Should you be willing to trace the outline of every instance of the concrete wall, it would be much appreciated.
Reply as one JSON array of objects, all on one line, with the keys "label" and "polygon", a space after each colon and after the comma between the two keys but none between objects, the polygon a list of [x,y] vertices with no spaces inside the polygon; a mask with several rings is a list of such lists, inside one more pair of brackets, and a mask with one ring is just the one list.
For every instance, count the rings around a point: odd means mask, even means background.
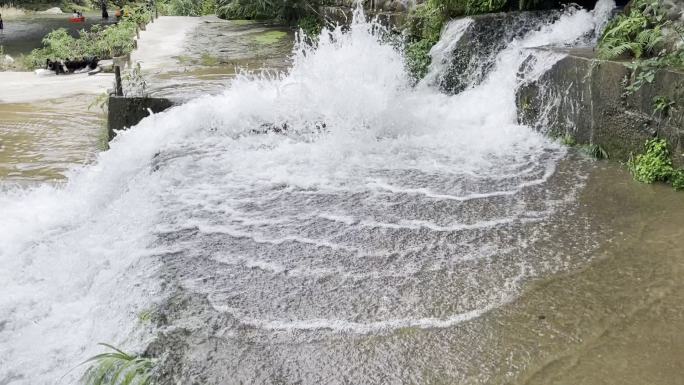
[{"label": "concrete wall", "polygon": [[[656,136],[667,139],[673,150],[673,159],[676,165],[684,165],[684,73],[672,70],[659,70],[651,84],[646,84],[633,94],[628,94],[624,87],[635,80],[635,72],[622,62],[596,60],[583,53],[570,52],[566,57],[558,62],[537,80],[524,83],[517,92],[518,120],[554,136],[570,135],[579,144],[595,144],[601,146],[611,158],[624,161],[632,154],[641,152],[645,141]],[[663,95],[677,104],[668,114],[654,112],[653,99]]]},{"label": "concrete wall", "polygon": [[494,67],[499,53],[507,47],[509,42],[526,34],[531,30],[535,30],[559,17],[559,13],[555,11],[527,11],[523,12],[506,12],[469,16],[472,21],[465,30],[458,41],[450,45],[451,51],[446,53],[445,72],[434,82],[443,91],[449,93],[458,93],[472,86],[480,84]]},{"label": "concrete wall", "polygon": [[110,96],[108,102],[108,125],[109,141],[115,136],[115,130],[120,130],[129,128],[136,125],[144,118],[150,115],[150,111],[157,113],[163,111],[178,103],[170,99],[164,98],[139,97]]}]

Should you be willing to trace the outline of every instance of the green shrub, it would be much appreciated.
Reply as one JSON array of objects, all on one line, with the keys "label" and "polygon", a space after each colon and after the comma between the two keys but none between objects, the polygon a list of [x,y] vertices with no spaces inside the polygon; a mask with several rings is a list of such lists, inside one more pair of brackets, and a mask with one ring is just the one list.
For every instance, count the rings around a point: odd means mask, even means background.
[{"label": "green shrub", "polygon": [[448,17],[447,12],[446,3],[435,0],[431,0],[414,8],[409,15],[406,28],[410,37],[406,45],[404,50],[406,61],[407,69],[412,77],[417,81],[425,76],[431,61],[429,51],[439,40],[442,28]]},{"label": "green shrub", "polygon": [[648,55],[654,52],[663,39],[661,28],[657,25],[651,26],[650,20],[635,8],[629,15],[620,15],[609,23],[602,37],[599,47],[598,56],[605,59],[612,59],[627,54],[636,58],[641,58],[644,54]]},{"label": "green shrub", "polygon": [[426,75],[431,62],[431,58],[429,54],[430,50],[434,43],[428,40],[419,40],[415,42],[408,43],[405,52],[406,63],[408,70],[412,77],[416,80],[422,79]]},{"label": "green shrub", "polygon": [[185,16],[199,16],[201,11],[200,4],[191,0],[172,0],[170,3],[170,10],[172,15]]},{"label": "green shrub", "polygon": [[151,10],[147,5],[140,5],[134,6],[128,5],[124,7],[124,21],[132,22],[137,25],[142,27],[143,26],[150,22],[152,17]]},{"label": "green shrub", "polygon": [[636,180],[644,183],[665,182],[669,181],[675,171],[672,164],[669,147],[667,143],[664,139],[653,139],[646,142],[645,147],[645,152],[629,160],[628,165],[631,172]]},{"label": "green shrub", "polygon": [[[639,90],[642,86],[653,82],[656,74],[662,68],[671,67],[684,69],[684,25],[679,21],[673,21],[668,19],[663,9],[661,0],[634,0],[631,4],[629,14],[622,14],[615,18],[608,24],[599,41],[598,48],[598,57],[603,59],[632,58],[636,59],[629,65],[634,72],[632,77],[626,79],[625,86],[626,96]],[[665,115],[672,105],[654,102],[655,111]],[[671,39],[681,39],[680,44],[674,44]]]},{"label": "green shrub", "polygon": [[654,113],[658,113],[662,115],[667,116],[672,108],[675,106],[675,102],[671,100],[666,96],[655,96],[652,103]]},{"label": "green shrub", "polygon": [[217,11],[218,16],[225,19],[271,19],[276,18],[277,14],[276,10],[270,6],[270,1],[260,0],[253,1],[245,0],[232,0],[234,1],[219,0]]},{"label": "green shrub", "polygon": [[227,19],[277,19],[285,22],[294,24],[303,17],[317,14],[320,4],[318,0],[217,0],[217,16]]},{"label": "green shrub", "polygon": [[442,27],[447,19],[447,16],[443,7],[433,0],[417,6],[411,11],[408,18],[406,27],[410,36],[417,40],[425,40],[430,42],[434,45],[439,39]]},{"label": "green shrub", "polygon": [[121,56],[130,53],[134,48],[134,37],[136,33],[136,23],[123,21],[113,27],[109,27],[104,29],[91,39],[95,47],[95,54],[101,58],[108,58],[116,56]]},{"label": "green shrub", "polygon": [[297,25],[299,30],[300,28],[307,37],[311,39],[316,40],[320,34],[323,26],[319,18],[314,15],[308,15],[303,17],[299,20]]},{"label": "green shrub", "polygon": [[[469,15],[473,15],[485,13],[497,12],[502,10],[507,4],[507,0],[467,0],[465,3],[465,14]],[[452,1],[453,4],[457,1]]]},{"label": "green shrub", "polygon": [[216,0],[203,0],[201,4],[201,14],[204,15],[212,15],[216,13],[217,3],[216,5]]},{"label": "green shrub", "polygon": [[672,176],[672,185],[675,190],[684,190],[684,170],[680,169],[675,171]]},{"label": "green shrub", "polygon": [[108,59],[114,56],[121,56],[130,53],[134,48],[134,40],[138,26],[143,25],[151,20],[151,15],[145,7],[127,8],[125,18],[115,25],[103,27],[99,25],[93,25],[89,31],[81,30],[78,38],[74,38],[63,28],[52,31],[43,39],[43,47],[32,51],[29,55],[24,56],[21,60],[23,68],[30,69],[41,68],[45,65],[47,58],[53,61],[60,60],[78,59],[89,56],[96,56],[101,59]]},{"label": "green shrub", "polygon": [[682,29],[682,25],[667,19],[660,0],[634,0],[631,5],[629,14],[622,14],[612,20],[605,28],[598,45],[598,58],[611,59],[626,56],[636,58],[675,55],[670,60],[681,57],[682,52],[666,52],[662,51],[664,39],[663,30],[671,29],[678,33],[684,43],[684,37]]}]

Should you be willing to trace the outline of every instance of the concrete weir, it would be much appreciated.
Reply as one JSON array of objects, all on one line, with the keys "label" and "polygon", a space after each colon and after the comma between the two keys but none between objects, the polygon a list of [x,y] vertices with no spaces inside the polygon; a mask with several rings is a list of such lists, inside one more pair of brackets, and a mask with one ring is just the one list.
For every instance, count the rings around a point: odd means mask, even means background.
[{"label": "concrete weir", "polygon": [[[629,67],[629,63],[594,59],[591,52],[571,51],[538,79],[526,82],[517,91],[518,118],[521,122],[538,128],[553,136],[570,136],[579,144],[597,145],[604,149],[611,158],[623,161],[642,151],[645,141],[656,136],[667,140],[673,150],[673,160],[676,165],[684,165],[684,108],[671,108],[667,111],[656,111],[654,101],[658,98],[681,105],[684,100],[684,72],[665,69],[657,71],[651,82],[646,82],[636,91],[627,93],[627,87],[638,79],[639,72]],[[527,60],[536,60],[532,53]],[[526,62],[520,72],[524,72]]]},{"label": "concrete weir", "polygon": [[148,97],[137,97],[115,96],[111,95],[108,101],[108,129],[109,141],[115,136],[116,131],[125,129],[136,125],[144,118],[148,116],[152,113],[159,113],[178,103],[170,98]]}]

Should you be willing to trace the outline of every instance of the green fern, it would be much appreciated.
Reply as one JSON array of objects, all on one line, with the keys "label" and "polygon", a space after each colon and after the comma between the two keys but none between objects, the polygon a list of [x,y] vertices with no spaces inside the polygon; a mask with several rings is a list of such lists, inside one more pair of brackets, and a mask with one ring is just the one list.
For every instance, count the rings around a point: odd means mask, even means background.
[{"label": "green fern", "polygon": [[81,384],[86,385],[153,385],[154,379],[152,375],[156,362],[154,359],[129,354],[109,344],[101,343],[98,344],[108,348],[112,351],[96,355],[83,362],[82,365],[90,363],[90,367],[86,371],[81,379]]},{"label": "green fern", "polygon": [[655,56],[664,40],[662,28],[672,24],[665,20],[659,2],[655,1],[651,4],[644,0],[634,0],[630,15],[620,15],[611,21],[605,29],[598,46],[598,57],[604,59],[613,59],[627,55],[637,58],[644,56]]}]

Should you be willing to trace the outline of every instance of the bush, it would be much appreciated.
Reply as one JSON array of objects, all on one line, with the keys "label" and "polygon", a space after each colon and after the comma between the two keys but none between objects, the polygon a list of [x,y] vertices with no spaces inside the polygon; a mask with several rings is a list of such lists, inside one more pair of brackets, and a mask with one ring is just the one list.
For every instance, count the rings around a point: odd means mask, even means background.
[{"label": "bush", "polygon": [[616,58],[627,54],[637,58],[654,53],[661,42],[663,38],[661,27],[657,25],[651,26],[649,19],[638,10],[632,10],[630,15],[620,15],[611,22],[607,27],[599,45],[599,49],[598,53],[600,58],[609,59]]},{"label": "bush", "polygon": [[134,48],[134,37],[136,33],[136,25],[131,22],[121,22],[115,27],[107,27],[90,41],[93,41],[96,48],[96,53],[99,58],[107,58],[125,55],[131,52]]},{"label": "bush", "polygon": [[216,0],[157,0],[157,8],[161,14],[165,15],[180,16],[199,16],[216,14],[218,5]]},{"label": "bush", "polygon": [[89,31],[81,30],[78,38],[74,38],[63,28],[52,31],[43,39],[43,48],[35,49],[28,55],[22,58],[23,67],[29,69],[42,68],[48,59],[54,61],[76,59],[95,56],[101,59],[108,59],[114,56],[121,56],[130,53],[134,48],[134,40],[137,27],[150,21],[151,16],[147,9],[140,7],[126,9],[126,16],[117,24],[105,27],[94,25]]},{"label": "bush", "polygon": [[684,169],[677,170],[673,167],[670,150],[667,142],[663,139],[653,139],[646,142],[645,147],[645,152],[630,160],[628,164],[630,171],[636,180],[645,183],[649,183],[662,182],[671,183],[676,190],[684,189]]},{"label": "bush", "polygon": [[630,160],[629,165],[630,170],[636,180],[644,183],[665,182],[669,179],[673,172],[672,162],[670,158],[670,152],[666,141],[661,139],[648,140],[645,146],[645,152]]},{"label": "bush", "polygon": [[299,20],[307,16],[317,15],[320,4],[318,0],[217,0],[217,15],[222,18],[229,19],[275,19],[294,24]]},{"label": "bush", "polygon": [[[665,11],[662,7],[662,2],[658,0],[633,0],[628,14],[621,14],[610,22],[606,27],[598,45],[598,57],[605,59],[612,59],[626,56],[636,58],[672,55],[679,56],[683,52],[667,52],[665,41],[664,31],[669,30],[674,31],[674,35],[679,36],[684,44],[684,32],[681,22],[675,22],[667,19]],[[671,46],[669,51],[675,51]]]},{"label": "bush", "polygon": [[464,6],[465,10],[465,14],[470,15],[480,14],[485,13],[497,12],[503,10],[507,4],[507,0],[466,0]]},{"label": "bush", "polygon": [[429,53],[431,48],[434,44],[432,41],[426,39],[408,43],[405,51],[405,55],[407,68],[414,80],[418,80],[424,77],[427,73],[431,60]]},{"label": "bush", "polygon": [[266,0],[219,0],[218,4],[217,13],[218,16],[225,19],[267,19],[276,18],[277,14],[276,8],[271,6],[271,2]]},{"label": "bush", "polygon": [[320,34],[323,26],[319,18],[313,15],[308,15],[301,18],[298,22],[298,29],[302,30],[306,36],[310,39],[316,40]]},{"label": "bush", "polygon": [[172,0],[169,4],[169,10],[172,15],[185,16],[199,16],[201,13],[201,4],[192,0]]},{"label": "bush", "polygon": [[684,170],[676,170],[672,177],[672,186],[673,186],[675,190],[684,190]]}]

